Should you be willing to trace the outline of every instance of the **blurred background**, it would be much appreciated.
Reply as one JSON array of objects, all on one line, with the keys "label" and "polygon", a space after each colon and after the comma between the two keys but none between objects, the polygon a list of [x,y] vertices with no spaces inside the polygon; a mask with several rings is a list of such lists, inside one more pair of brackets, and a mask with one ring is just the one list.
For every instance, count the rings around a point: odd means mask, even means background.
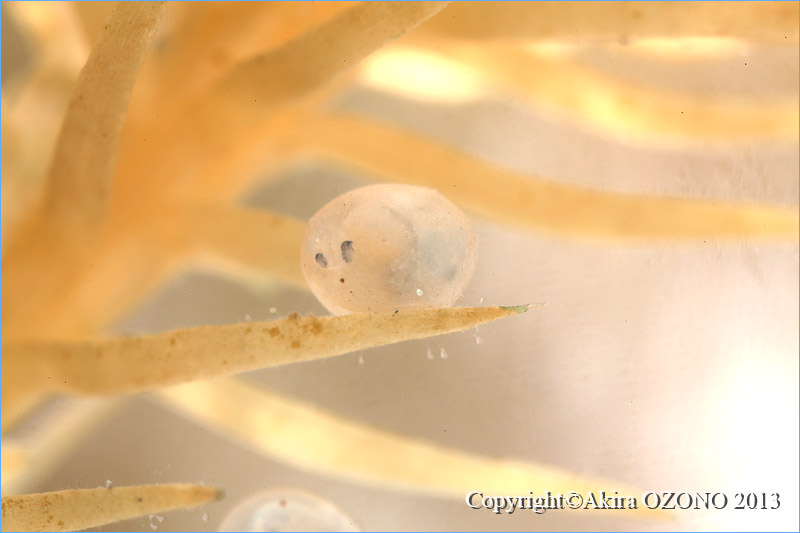
[{"label": "blurred background", "polygon": [[[49,403],[23,424],[11,438],[36,440],[69,414],[89,409],[91,423],[79,424],[54,461],[22,485],[26,492],[177,481],[200,482],[225,488],[225,499],[202,508],[116,523],[101,530],[215,530],[232,508],[260,490],[308,491],[335,505],[362,530],[798,530],[798,242],[754,237],[601,241],[505,224],[465,209],[479,237],[476,273],[459,305],[511,305],[548,301],[550,306],[464,332],[367,350],[329,359],[247,373],[243,380],[359,422],[477,454],[546,463],[585,477],[612,479],[641,490],[781,494],[779,510],[683,510],[669,523],[627,513],[551,511],[539,516],[525,510],[501,516],[468,508],[463,499],[439,498],[347,482],[290,467],[183,415],[154,395],[127,396],[107,401],[66,399]],[[612,124],[607,128],[549,102],[493,84],[466,63],[419,44],[452,21],[477,16],[479,5],[452,5],[352,68],[324,105],[327,111],[365,118],[427,138],[510,171],[598,190],[663,197],[708,199],[797,209],[798,196],[798,142],[795,136],[639,135]],[[538,39],[516,35],[512,45],[543,65],[564,65],[588,77],[667,99],[677,95],[694,103],[795,101],[798,93],[798,45],[738,35],[636,35],[635,26],[613,38],[575,35]],[[160,284],[112,325],[114,334],[142,334],[196,325],[272,320],[292,313],[328,314],[307,289],[278,280],[250,285],[200,261]],[[280,165],[267,164],[235,196],[239,205],[306,220],[338,194],[375,181],[373,176],[333,158],[300,149]],[[37,49],[14,8],[2,3],[2,53],[4,110],[35,70]],[[152,48],[167,47],[169,33],[192,6],[168,6]],[[78,15],[81,5],[52,4],[52,23]],[[294,7],[298,17],[315,17],[313,3]],[[717,9],[733,20],[738,5],[722,4]],[[507,13],[531,8],[524,3],[497,8]],[[263,5],[265,16],[282,5]],[[9,191],[3,178],[3,210]]]}]

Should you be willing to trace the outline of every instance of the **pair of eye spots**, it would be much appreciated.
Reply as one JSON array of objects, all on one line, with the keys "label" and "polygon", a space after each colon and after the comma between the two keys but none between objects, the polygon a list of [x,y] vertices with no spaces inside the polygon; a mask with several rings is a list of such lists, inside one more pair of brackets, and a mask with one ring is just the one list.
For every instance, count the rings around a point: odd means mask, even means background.
[{"label": "pair of eye spots", "polygon": [[[341,242],[341,255],[346,264],[352,262],[354,253],[353,242],[349,240]],[[315,260],[317,264],[323,268],[327,268],[328,262],[324,254],[318,252],[315,256]]]}]

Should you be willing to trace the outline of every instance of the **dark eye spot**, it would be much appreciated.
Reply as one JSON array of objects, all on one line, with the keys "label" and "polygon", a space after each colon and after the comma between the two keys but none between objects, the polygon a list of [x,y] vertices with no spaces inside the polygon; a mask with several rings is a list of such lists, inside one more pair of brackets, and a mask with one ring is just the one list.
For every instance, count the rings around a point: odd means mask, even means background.
[{"label": "dark eye spot", "polygon": [[348,240],[341,243],[341,251],[343,260],[347,263],[350,263],[353,259],[354,250],[352,241]]},{"label": "dark eye spot", "polygon": [[315,256],[315,260],[321,267],[326,268],[327,268],[328,264],[326,259],[324,255],[321,253],[317,253]]}]

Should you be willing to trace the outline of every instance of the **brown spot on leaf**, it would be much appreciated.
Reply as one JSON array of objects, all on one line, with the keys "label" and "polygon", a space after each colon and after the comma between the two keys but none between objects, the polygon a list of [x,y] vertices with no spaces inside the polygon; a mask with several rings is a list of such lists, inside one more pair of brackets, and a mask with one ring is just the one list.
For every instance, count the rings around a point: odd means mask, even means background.
[{"label": "brown spot on leaf", "polygon": [[277,327],[273,327],[268,330],[268,331],[271,337],[274,337],[280,334],[280,329]]},{"label": "brown spot on leaf", "polygon": [[300,341],[296,340],[293,340],[291,343],[291,348],[296,349],[300,348],[301,344]]}]

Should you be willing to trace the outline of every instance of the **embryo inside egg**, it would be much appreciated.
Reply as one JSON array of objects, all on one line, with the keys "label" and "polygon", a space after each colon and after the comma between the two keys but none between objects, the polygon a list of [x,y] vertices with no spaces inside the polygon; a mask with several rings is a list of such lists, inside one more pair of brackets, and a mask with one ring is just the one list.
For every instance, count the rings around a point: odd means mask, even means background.
[{"label": "embryo inside egg", "polygon": [[317,212],[310,221],[301,251],[301,262],[304,276],[316,297],[334,314],[353,312],[391,312],[398,309],[450,306],[460,297],[474,272],[476,257],[476,238],[467,218],[454,204],[432,188],[398,184],[378,184],[353,190],[334,199]]}]

